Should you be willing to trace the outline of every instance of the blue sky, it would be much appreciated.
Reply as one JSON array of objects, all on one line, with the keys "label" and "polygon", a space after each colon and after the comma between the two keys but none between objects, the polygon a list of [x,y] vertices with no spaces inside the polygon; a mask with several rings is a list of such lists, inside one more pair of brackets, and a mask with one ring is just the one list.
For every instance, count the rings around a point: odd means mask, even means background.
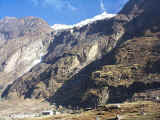
[{"label": "blue sky", "polygon": [[34,16],[42,18],[46,21],[51,25],[56,24],[74,24],[80,21],[85,19],[90,18],[105,11],[106,11],[109,13],[117,13],[123,6],[128,0],[0,0],[0,18],[2,18],[6,16],[16,17],[21,18],[19,17],[30,16]]}]

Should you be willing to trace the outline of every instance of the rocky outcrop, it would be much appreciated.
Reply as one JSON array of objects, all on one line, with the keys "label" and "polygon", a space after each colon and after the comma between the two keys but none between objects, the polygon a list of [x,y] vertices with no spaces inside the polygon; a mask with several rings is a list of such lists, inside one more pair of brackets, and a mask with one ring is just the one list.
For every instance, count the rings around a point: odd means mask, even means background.
[{"label": "rocky outcrop", "polygon": [[160,20],[159,13],[159,7],[160,1],[156,0],[152,1],[142,0],[141,1],[137,0],[130,0],[125,6],[123,10],[122,8],[121,14],[123,14],[127,15],[128,19],[129,18],[133,20],[129,22],[126,27],[127,27],[126,35],[131,36],[137,37],[143,35],[147,32],[147,33],[152,32],[156,32],[160,31],[159,20]]}]

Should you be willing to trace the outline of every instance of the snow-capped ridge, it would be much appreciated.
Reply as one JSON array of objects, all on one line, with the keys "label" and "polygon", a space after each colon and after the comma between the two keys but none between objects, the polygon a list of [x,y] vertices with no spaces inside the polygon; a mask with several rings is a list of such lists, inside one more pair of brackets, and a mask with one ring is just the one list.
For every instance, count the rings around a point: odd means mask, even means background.
[{"label": "snow-capped ridge", "polygon": [[61,24],[55,24],[52,26],[50,27],[54,29],[54,30],[58,30],[69,29],[73,28],[73,25],[69,25]]},{"label": "snow-capped ridge", "polygon": [[55,30],[60,30],[71,29],[75,27],[81,27],[88,24],[92,23],[98,20],[102,20],[108,18],[108,19],[113,17],[117,14],[110,14],[106,12],[103,12],[103,13],[92,18],[88,19],[87,19],[76,24],[71,25],[59,24],[55,24],[52,26],[50,27],[53,28]]}]

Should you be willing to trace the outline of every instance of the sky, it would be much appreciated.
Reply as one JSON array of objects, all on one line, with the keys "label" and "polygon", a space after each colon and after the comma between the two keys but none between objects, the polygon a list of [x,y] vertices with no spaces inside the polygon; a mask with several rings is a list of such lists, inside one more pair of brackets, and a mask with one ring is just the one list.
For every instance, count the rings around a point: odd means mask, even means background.
[{"label": "sky", "polygon": [[19,18],[27,16],[33,16],[41,18],[45,20],[49,25],[58,24],[75,24],[79,22],[88,18],[91,18],[106,11],[108,13],[117,13],[124,5],[128,0],[0,0],[0,18],[2,18],[6,16],[15,17]]}]

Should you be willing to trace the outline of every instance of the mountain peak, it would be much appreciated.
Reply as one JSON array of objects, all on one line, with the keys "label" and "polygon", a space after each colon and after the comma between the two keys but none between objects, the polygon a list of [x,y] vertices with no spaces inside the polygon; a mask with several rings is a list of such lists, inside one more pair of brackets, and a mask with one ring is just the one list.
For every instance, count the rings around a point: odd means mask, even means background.
[{"label": "mountain peak", "polygon": [[96,16],[92,18],[87,19],[76,24],[71,25],[59,24],[55,24],[52,26],[50,27],[53,28],[55,30],[60,30],[71,29],[75,27],[81,27],[94,22],[100,20],[107,19],[108,17],[108,19],[113,17],[116,15],[114,14],[110,14],[105,11],[104,13],[103,11],[103,13]]}]

